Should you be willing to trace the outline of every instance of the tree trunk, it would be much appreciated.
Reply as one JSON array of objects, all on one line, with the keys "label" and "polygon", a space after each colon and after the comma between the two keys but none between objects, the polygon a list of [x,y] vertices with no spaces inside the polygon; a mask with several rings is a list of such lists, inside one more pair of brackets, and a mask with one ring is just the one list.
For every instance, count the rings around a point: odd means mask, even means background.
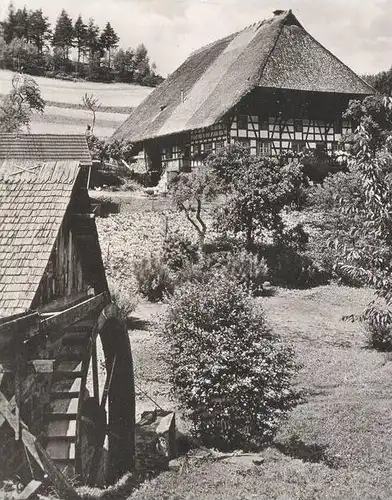
[{"label": "tree trunk", "polygon": [[251,251],[253,246],[253,232],[252,225],[250,224],[248,224],[246,232],[246,247],[248,251]]}]

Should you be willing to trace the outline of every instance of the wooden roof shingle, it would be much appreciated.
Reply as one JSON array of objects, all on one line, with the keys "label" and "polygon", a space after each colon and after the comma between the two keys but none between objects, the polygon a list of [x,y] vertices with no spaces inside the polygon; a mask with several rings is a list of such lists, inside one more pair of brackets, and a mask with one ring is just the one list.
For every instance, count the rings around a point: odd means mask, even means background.
[{"label": "wooden roof shingle", "polygon": [[[89,155],[87,145],[84,136],[66,136],[63,141],[61,136],[20,136],[16,139],[14,135],[0,134],[0,141],[0,317],[24,312],[30,308],[49,260],[54,245],[70,201],[81,163],[88,160]],[[59,152],[55,150],[55,144],[63,145]],[[8,150],[3,144],[9,145]]]},{"label": "wooden roof shingle", "polygon": [[135,142],[210,126],[218,121],[247,94],[256,88],[263,87],[311,91],[343,93],[355,95],[368,95],[375,92],[371,87],[307,33],[291,11],[278,11],[273,18],[257,23],[227,37],[206,46],[195,52],[136,108],[112,136],[113,139],[125,139]]},{"label": "wooden roof shingle", "polygon": [[91,164],[91,155],[89,151],[85,135],[66,135],[44,134],[12,134],[0,133],[0,159],[32,159],[40,161],[57,160],[77,160],[82,163]]}]

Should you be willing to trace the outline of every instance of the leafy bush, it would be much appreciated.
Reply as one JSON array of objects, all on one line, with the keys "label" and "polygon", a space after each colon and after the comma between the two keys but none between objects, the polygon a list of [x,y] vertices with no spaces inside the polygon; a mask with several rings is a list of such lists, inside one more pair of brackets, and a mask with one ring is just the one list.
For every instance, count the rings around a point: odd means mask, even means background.
[{"label": "leafy bush", "polygon": [[127,321],[131,313],[135,310],[139,300],[139,297],[137,291],[134,287],[131,287],[118,280],[108,277],[108,283],[112,302],[119,308],[120,314],[123,319]]},{"label": "leafy bush", "polygon": [[298,225],[285,232],[272,243],[261,248],[260,253],[264,256],[269,267],[271,280],[274,284],[301,287],[309,287],[327,283],[330,276],[327,272],[317,266],[311,257],[307,250],[308,246],[308,235],[303,229],[302,225]]},{"label": "leafy bush", "polygon": [[163,260],[168,267],[173,271],[177,271],[184,268],[187,264],[197,262],[198,258],[198,249],[197,245],[193,244],[191,240],[182,236],[178,231],[176,231],[166,236],[163,246]]},{"label": "leafy bush", "polygon": [[297,161],[282,165],[278,159],[265,157],[245,158],[235,161],[240,165],[232,175],[232,181],[227,187],[228,197],[227,201],[218,212],[215,223],[215,227],[218,231],[231,233],[245,239],[247,249],[251,250],[258,241],[264,239],[266,231],[272,234],[280,234],[284,227],[281,215],[283,209],[294,205],[301,199],[304,182],[302,167]]},{"label": "leafy bush", "polygon": [[376,324],[368,324],[367,327],[370,345],[374,348],[380,351],[392,351],[392,328],[390,325]]},{"label": "leafy bush", "polygon": [[269,279],[269,270],[265,259],[252,254],[243,249],[242,251],[231,254],[228,255],[225,263],[225,267],[229,276],[231,276],[237,281],[246,287],[250,291],[255,294],[260,294],[263,290],[263,283]]},{"label": "leafy bush", "polygon": [[229,277],[218,273],[205,283],[189,283],[177,289],[170,301],[164,324],[164,334],[170,346],[168,358],[174,392],[193,423],[195,433],[208,446],[215,446],[221,449],[232,449],[236,448],[251,449],[259,447],[272,439],[282,419],[293,405],[295,400],[290,384],[296,369],[292,350],[281,341],[268,327],[261,310],[255,309],[252,300],[243,287]]},{"label": "leafy bush", "polygon": [[134,263],[134,272],[137,282],[139,292],[151,302],[157,302],[163,300],[166,294],[172,294],[174,287],[173,278],[170,273],[169,268],[166,266],[161,257],[151,254],[150,256],[144,257],[138,260]]}]

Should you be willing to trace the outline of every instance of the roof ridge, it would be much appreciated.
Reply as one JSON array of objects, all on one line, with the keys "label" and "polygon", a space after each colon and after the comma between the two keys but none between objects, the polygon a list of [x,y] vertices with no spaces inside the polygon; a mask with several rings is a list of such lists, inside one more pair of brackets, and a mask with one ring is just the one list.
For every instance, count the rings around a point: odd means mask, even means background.
[{"label": "roof ridge", "polygon": [[292,12],[290,8],[288,11],[284,11],[284,13],[276,15],[275,17],[283,16],[282,17],[280,21],[280,27],[273,44],[263,63],[257,76],[255,79],[256,86],[258,86],[259,85],[265,69],[268,62],[275,48],[280,37],[284,27],[287,20],[290,15],[294,17],[296,19],[295,15]]},{"label": "roof ridge", "polygon": [[2,136],[6,136],[18,138],[21,137],[47,137],[47,136],[59,138],[66,137],[81,137],[86,138],[85,134],[80,133],[76,134],[65,134],[35,133],[34,134],[30,133],[18,133],[0,132],[1,137]]},{"label": "roof ridge", "polygon": [[280,14],[260,20],[248,25],[243,28],[229,34],[200,47],[189,54],[186,60],[193,56],[218,43],[222,42],[228,38],[233,38],[233,39],[241,33],[259,24],[258,28],[267,23],[277,19],[279,16],[285,17],[292,13],[291,9],[287,10]]}]

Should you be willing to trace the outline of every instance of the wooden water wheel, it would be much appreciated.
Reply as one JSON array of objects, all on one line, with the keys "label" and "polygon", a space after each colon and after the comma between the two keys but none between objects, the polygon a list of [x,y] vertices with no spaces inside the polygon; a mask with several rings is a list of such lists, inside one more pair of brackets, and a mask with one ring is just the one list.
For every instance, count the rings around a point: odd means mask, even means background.
[{"label": "wooden water wheel", "polygon": [[[44,478],[42,472],[49,476],[53,483],[58,483],[58,490],[67,491],[69,484],[84,484],[102,486],[112,483],[124,473],[134,468],[135,425],[135,397],[132,358],[128,333],[116,307],[110,303],[106,294],[101,294],[60,312],[33,313],[0,325],[0,340],[11,349],[0,349],[0,354],[8,353],[15,359],[0,365],[6,372],[0,387],[0,430],[5,450],[0,456],[0,468],[8,466],[9,456],[20,457],[21,468],[24,454],[32,456],[42,473],[33,474],[34,479]],[[1,426],[1,416],[9,427]],[[70,493],[63,498],[73,498]],[[15,331],[19,340],[15,343]]]},{"label": "wooden water wheel", "polygon": [[69,477],[77,476],[85,484],[103,485],[111,482],[128,469],[133,458],[134,443],[130,431],[134,426],[134,386],[131,354],[127,332],[114,314],[115,310],[114,305],[109,305],[101,313],[98,320],[84,319],[66,330],[61,339],[61,347],[56,358],[50,394],[51,401],[47,413],[46,450],[61,471]]}]

